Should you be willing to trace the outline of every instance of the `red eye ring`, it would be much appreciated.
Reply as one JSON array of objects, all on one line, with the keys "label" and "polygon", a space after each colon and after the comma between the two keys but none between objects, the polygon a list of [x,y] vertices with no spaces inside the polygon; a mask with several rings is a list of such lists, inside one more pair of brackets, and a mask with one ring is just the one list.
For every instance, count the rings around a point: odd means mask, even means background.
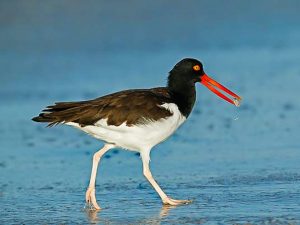
[{"label": "red eye ring", "polygon": [[194,67],[193,65],[193,69],[196,71],[199,71],[200,70],[200,66],[199,65],[195,65]]}]

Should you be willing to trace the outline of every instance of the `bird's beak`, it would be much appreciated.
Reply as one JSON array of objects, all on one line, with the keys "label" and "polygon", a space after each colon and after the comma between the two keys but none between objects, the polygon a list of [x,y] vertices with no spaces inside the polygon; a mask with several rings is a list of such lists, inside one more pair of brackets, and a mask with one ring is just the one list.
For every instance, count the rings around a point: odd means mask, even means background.
[{"label": "bird's beak", "polygon": [[[241,97],[240,97],[222,85],[208,76],[209,75],[205,74],[201,76],[201,83],[206,86],[206,87],[217,95],[230,103],[235,105],[236,106],[240,106]],[[230,98],[225,95],[218,90],[215,88],[217,88],[224,92],[233,97],[233,99]]]}]

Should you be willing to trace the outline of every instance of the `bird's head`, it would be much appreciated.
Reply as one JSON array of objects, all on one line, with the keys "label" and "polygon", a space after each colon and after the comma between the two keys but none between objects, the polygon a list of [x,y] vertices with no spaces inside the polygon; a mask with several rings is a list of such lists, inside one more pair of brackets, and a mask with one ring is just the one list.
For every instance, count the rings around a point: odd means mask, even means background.
[{"label": "bird's head", "polygon": [[[174,67],[170,72],[168,79],[168,87],[172,90],[189,91],[185,90],[190,86],[195,86],[195,83],[199,82],[205,86],[210,90],[220,97],[232,104],[236,106],[240,106],[241,97],[240,97],[216,81],[211,78],[204,72],[203,65],[200,61],[190,58],[185,58],[177,63]],[[232,98],[225,95],[226,94],[232,97]]]}]

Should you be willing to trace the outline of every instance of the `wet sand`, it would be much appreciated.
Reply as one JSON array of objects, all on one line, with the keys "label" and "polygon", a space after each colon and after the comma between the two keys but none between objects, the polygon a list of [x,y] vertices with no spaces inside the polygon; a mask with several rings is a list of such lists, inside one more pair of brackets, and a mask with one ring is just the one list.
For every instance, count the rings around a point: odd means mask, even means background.
[{"label": "wet sand", "polygon": [[[210,29],[204,27],[203,17],[196,17],[210,36],[201,37],[201,30],[196,33],[201,42],[195,49],[191,43],[195,40],[193,36],[181,37],[171,41],[161,33],[156,38],[138,33],[135,41],[131,41],[130,34],[124,34],[124,40],[119,40],[97,33],[100,44],[93,49],[86,46],[98,43],[91,30],[81,39],[68,40],[68,34],[62,33],[60,39],[54,35],[52,46],[47,45],[47,40],[39,30],[45,31],[56,26],[44,13],[30,15],[34,18],[41,18],[45,20],[32,20],[22,25],[21,20],[25,16],[20,12],[15,22],[9,22],[10,26],[0,28],[6,34],[1,37],[0,88],[1,105],[0,110],[0,224],[203,224],[300,224],[300,174],[299,115],[300,51],[299,44],[300,30],[297,22],[300,18],[294,11],[299,4],[295,1],[289,1],[280,11],[263,0],[259,10],[249,6],[247,13],[224,17],[221,24],[219,13],[211,23]],[[236,108],[219,99],[200,84],[197,88],[197,102],[190,119],[169,139],[152,150],[151,163],[153,175],[167,193],[174,198],[195,200],[191,204],[177,207],[163,207],[158,196],[142,176],[140,157],[136,153],[116,149],[108,152],[101,162],[97,180],[96,194],[103,211],[91,212],[84,209],[84,195],[89,180],[92,156],[102,143],[70,127],[59,126],[48,129],[42,124],[33,123],[30,118],[34,116],[45,106],[57,101],[85,100],[123,89],[151,87],[165,85],[167,73],[178,59],[187,56],[198,58],[204,62],[206,72],[244,98],[241,108]],[[143,17],[140,21],[135,21],[134,16],[126,19],[122,26],[117,16],[112,22],[117,28],[109,33],[115,35],[127,26],[134,30],[127,22],[137,22],[136,28],[140,28],[140,24],[156,24]],[[71,34],[92,20],[96,14],[90,5],[91,14],[88,18],[68,30]],[[162,31],[165,24],[171,23],[171,17],[166,15],[167,20],[158,28],[149,26],[143,30],[148,33]],[[164,32],[168,34],[180,34],[173,25]],[[213,3],[203,1],[209,12],[213,12]],[[30,33],[34,29],[40,39],[36,43]],[[229,9],[229,13],[244,9],[242,4],[236,4],[237,10]],[[159,4],[157,12],[163,11],[164,4]],[[17,38],[18,31],[24,34],[23,38]],[[44,28],[46,18],[51,26]],[[86,44],[84,37],[93,36]],[[156,43],[160,40],[164,43],[160,48]],[[32,9],[45,10],[39,5]],[[14,8],[7,3],[8,11]],[[76,15],[71,10],[68,15]],[[58,13],[58,18],[62,17],[63,13]]]}]

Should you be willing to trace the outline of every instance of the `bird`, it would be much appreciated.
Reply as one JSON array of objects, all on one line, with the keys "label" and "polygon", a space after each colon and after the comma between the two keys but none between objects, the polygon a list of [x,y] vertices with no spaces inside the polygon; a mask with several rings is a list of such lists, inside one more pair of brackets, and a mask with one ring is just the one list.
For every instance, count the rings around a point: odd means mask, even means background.
[{"label": "bird", "polygon": [[193,109],[196,99],[196,83],[201,83],[214,93],[228,102],[236,106],[240,105],[241,99],[238,95],[228,89],[213,79],[204,72],[203,64],[199,60],[192,58],[185,58],[176,63],[168,75],[166,87],[159,87],[148,89],[133,89],[121,91],[90,100],[71,102],[58,102],[46,107],[40,114],[32,119],[34,121],[47,123],[50,127],[55,125],[62,124],[68,125],[76,128],[104,142],[103,148],[94,153],[92,161],[92,167],[89,184],[85,194],[85,200],[88,205],[95,210],[101,210],[96,198],[95,189],[97,170],[100,160],[105,153],[114,148],[118,148],[138,152],[142,162],[142,168],[143,174],[158,194],[163,204],[175,206],[190,203],[190,200],[177,200],[170,197],[163,191],[153,176],[150,169],[150,153],[152,148],[165,140],[169,137],[186,121]]}]

